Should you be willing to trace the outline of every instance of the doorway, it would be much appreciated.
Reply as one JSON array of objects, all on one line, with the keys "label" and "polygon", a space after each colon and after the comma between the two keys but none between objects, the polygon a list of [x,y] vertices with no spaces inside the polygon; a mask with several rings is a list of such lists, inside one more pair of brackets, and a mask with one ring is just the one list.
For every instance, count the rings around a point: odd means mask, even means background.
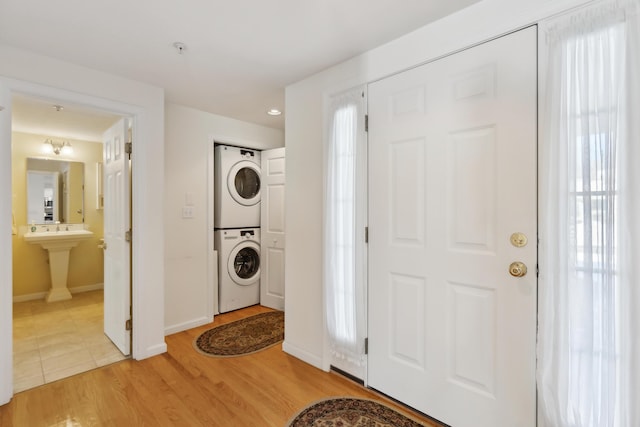
[{"label": "doorway", "polygon": [[[135,149],[132,155],[132,257],[134,261],[131,266],[132,298],[131,302],[132,344],[132,358],[139,360],[167,352],[164,325],[164,292],[165,276],[164,269],[156,267],[164,262],[164,211],[157,208],[164,196],[164,98],[162,89],[119,78],[115,76],[38,57],[33,60],[38,64],[24,62],[22,57],[16,56],[13,64],[14,74],[31,80],[26,81],[0,75],[0,145],[6,154],[10,152],[10,139],[11,94],[18,93],[78,104],[133,118],[133,137]],[[0,204],[0,225],[6,232],[0,239],[0,405],[9,402],[13,395],[12,340],[12,300],[11,203]],[[0,198],[11,200],[11,157],[0,155]],[[49,73],[49,67],[55,67],[56,73]]]},{"label": "doorway", "polygon": [[[112,191],[103,181],[106,147],[102,137],[114,122],[122,122],[121,115],[78,104],[14,93],[12,101],[12,152],[14,233],[13,244],[13,260],[14,307],[13,322],[14,393],[124,359],[130,352],[130,331],[125,332],[129,338],[123,351],[113,344],[113,333],[105,335],[105,319],[114,317],[112,307],[126,306],[127,316],[130,312],[130,272],[126,272],[126,295],[113,294],[113,268],[106,275],[104,265],[108,219],[113,217],[114,209],[126,205],[126,224],[130,224],[130,174],[127,166],[126,194],[109,197]],[[22,237],[32,228],[53,230],[80,227],[93,232],[91,238],[78,244],[70,253],[67,283],[73,299],[46,302],[41,295],[50,279],[47,251],[37,245],[28,244]],[[56,213],[49,218],[31,214],[32,209],[26,209],[26,194],[31,198],[32,189],[22,185],[31,168],[60,169],[55,175],[68,178],[55,185],[59,197],[48,198],[46,208]],[[131,128],[125,127],[120,142],[130,141]],[[49,146],[64,148],[44,154],[42,149]],[[126,259],[132,258],[127,244]],[[114,297],[123,299],[122,303],[114,303]],[[124,322],[118,322],[124,331]]]}]

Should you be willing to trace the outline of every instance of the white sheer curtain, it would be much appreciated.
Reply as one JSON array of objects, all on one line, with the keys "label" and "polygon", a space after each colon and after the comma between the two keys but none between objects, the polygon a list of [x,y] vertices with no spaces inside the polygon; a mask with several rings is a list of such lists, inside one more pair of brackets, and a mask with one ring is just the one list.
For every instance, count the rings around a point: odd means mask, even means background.
[{"label": "white sheer curtain", "polygon": [[543,141],[541,155],[541,185],[538,380],[541,425],[549,427],[625,427],[640,426],[640,419],[637,407],[640,403],[640,354],[638,345],[640,330],[639,268],[640,210],[640,177],[637,170],[640,157],[638,125],[640,121],[639,62],[640,53],[638,12],[640,0],[619,2],[607,1],[573,14],[557,18],[546,25],[548,54]]},{"label": "white sheer curtain", "polygon": [[[362,142],[364,132],[363,89],[357,89],[331,97],[328,113],[325,201],[324,281],[327,327],[329,334],[332,357],[355,367],[364,365],[365,307],[363,279],[364,269],[362,253],[362,238],[362,209],[364,197],[363,165],[366,160]],[[348,373],[358,375],[357,371]]]}]

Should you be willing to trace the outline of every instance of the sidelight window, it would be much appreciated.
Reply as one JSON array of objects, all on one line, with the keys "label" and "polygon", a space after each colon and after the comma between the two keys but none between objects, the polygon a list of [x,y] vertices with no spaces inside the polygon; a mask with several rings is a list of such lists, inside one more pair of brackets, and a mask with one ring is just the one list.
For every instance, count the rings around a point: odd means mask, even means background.
[{"label": "sidelight window", "polygon": [[366,194],[366,158],[364,132],[364,94],[361,88],[331,97],[329,109],[329,123],[326,141],[325,200],[324,281],[326,318],[333,365],[357,377],[363,377],[365,324],[365,278],[364,237]]},{"label": "sidelight window", "polygon": [[582,11],[557,18],[546,25],[547,63],[543,129],[544,136],[541,142],[539,328],[538,386],[541,419],[539,425],[549,427],[628,427],[640,425],[640,413],[635,404],[640,398],[640,370],[636,362],[640,357],[636,336],[640,322],[640,295],[637,284],[639,267],[640,207],[637,202],[640,191],[640,175],[636,164],[640,158],[640,127],[637,122],[640,115],[640,0],[614,2],[606,1]]}]

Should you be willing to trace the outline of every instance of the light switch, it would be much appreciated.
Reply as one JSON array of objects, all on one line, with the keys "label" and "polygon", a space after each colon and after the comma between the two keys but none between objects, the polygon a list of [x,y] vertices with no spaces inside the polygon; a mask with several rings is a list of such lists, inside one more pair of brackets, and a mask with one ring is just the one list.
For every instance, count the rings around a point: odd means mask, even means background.
[{"label": "light switch", "polygon": [[192,206],[184,206],[182,209],[182,216],[183,218],[187,218],[189,219],[194,218],[195,210],[196,209]]},{"label": "light switch", "polygon": [[193,193],[189,192],[186,192],[185,195],[185,205],[188,206],[193,206]]}]

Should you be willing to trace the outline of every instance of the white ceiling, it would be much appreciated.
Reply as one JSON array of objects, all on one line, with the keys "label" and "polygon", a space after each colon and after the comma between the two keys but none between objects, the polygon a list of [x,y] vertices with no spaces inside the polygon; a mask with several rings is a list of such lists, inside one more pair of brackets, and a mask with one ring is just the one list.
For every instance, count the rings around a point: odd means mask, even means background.
[{"label": "white ceiling", "polygon": [[[270,108],[284,109],[284,88],[288,85],[387,42],[480,0],[227,0],[121,0],[99,1],[75,0],[0,0],[0,43],[20,48],[165,88],[166,101],[225,116],[276,128],[284,128],[284,115],[275,118],[265,113]],[[173,46],[174,42],[184,42],[188,49],[181,55]]]}]

